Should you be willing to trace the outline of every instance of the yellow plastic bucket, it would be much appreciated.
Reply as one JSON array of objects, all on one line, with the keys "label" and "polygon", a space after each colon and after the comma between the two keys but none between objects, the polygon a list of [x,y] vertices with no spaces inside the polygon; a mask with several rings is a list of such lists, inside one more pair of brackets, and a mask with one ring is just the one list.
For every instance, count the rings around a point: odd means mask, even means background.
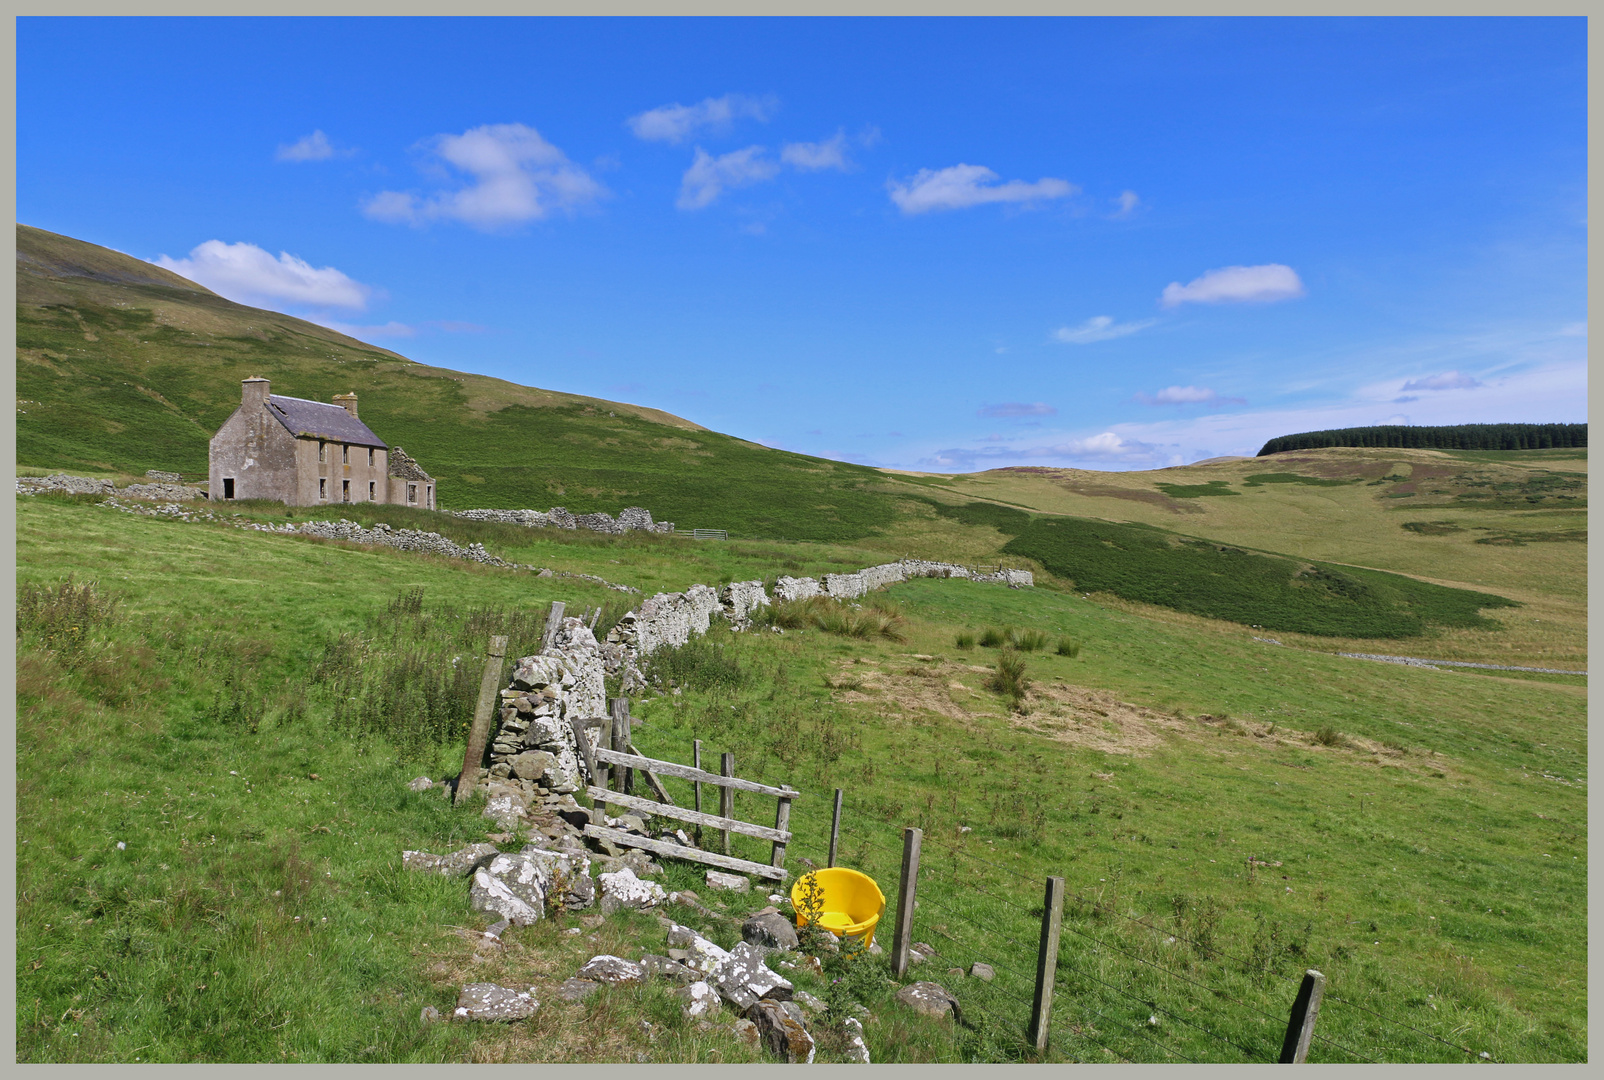
[{"label": "yellow plastic bucket", "polygon": [[[876,883],[869,877],[857,871],[840,867],[813,871],[822,894],[823,910],[818,920],[820,925],[838,937],[862,937],[864,946],[872,945],[874,932],[885,906],[885,898]],[[791,899],[797,914],[797,925],[802,928],[807,922],[803,906],[803,883],[808,875],[801,875],[791,889]]]}]

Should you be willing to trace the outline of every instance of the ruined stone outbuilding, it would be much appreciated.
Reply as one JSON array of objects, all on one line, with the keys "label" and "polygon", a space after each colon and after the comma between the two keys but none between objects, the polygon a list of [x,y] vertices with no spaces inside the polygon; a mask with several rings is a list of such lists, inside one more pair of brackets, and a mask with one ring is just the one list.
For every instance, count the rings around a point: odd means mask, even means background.
[{"label": "ruined stone outbuilding", "polygon": [[402,448],[389,446],[358,418],[356,394],[335,395],[331,404],[270,393],[270,380],[258,377],[242,380],[242,403],[209,442],[209,498],[214,501],[241,499],[272,499],[295,507],[366,502],[436,509],[436,482]]}]

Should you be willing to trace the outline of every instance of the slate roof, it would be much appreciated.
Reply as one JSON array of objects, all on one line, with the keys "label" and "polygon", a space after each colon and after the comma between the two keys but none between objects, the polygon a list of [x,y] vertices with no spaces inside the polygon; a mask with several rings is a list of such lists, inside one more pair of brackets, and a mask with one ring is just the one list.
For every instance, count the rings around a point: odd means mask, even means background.
[{"label": "slate roof", "polygon": [[269,395],[269,412],[277,419],[296,437],[308,436],[334,442],[388,449],[388,445],[381,440],[364,424],[341,406],[281,395]]}]

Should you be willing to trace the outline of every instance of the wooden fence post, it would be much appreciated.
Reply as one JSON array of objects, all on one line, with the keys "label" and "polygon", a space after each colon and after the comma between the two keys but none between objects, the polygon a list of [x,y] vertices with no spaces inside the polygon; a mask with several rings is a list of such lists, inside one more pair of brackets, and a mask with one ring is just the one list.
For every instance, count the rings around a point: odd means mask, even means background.
[{"label": "wooden fence post", "polygon": [[834,803],[827,866],[833,868],[836,864],[837,856],[839,831],[843,794],[842,789],[836,788],[834,794]]},{"label": "wooden fence post", "polygon": [[[778,798],[775,829],[786,833],[789,829],[789,818],[791,807],[791,799],[786,797]],[[783,841],[775,840],[772,846],[771,865],[776,868],[783,868],[786,849],[786,845]]]},{"label": "wooden fence post", "polygon": [[[720,785],[720,817],[734,818],[734,788]],[[734,777],[734,753],[726,752],[721,755],[721,776]],[[731,851],[731,832],[725,828],[721,833],[721,852],[727,856]]]},{"label": "wooden fence post", "polygon": [[[628,698],[615,698],[610,700],[611,725],[611,747],[616,752],[629,754],[631,738],[631,720],[628,709]],[[625,794],[633,794],[633,769],[625,767],[618,770],[616,789]]]},{"label": "wooden fence post", "polygon": [[922,833],[921,829],[909,827],[904,829],[904,842],[895,931],[893,940],[892,963],[894,973],[899,978],[906,974],[909,961],[909,954]]},{"label": "wooden fence post", "polygon": [[541,643],[541,652],[551,647],[562,620],[565,604],[561,601],[553,601],[546,620]]},{"label": "wooden fence post", "polygon": [[453,802],[460,804],[468,800],[477,783],[494,706],[498,698],[502,663],[506,652],[508,636],[491,636],[489,652],[465,752],[463,765],[460,771]]},{"label": "wooden fence post", "polygon": [[1056,976],[1065,883],[1064,877],[1050,877],[1046,879],[1044,906],[1035,990],[1028,1038],[1038,1053],[1045,1051],[1048,1044],[1051,1008]]},{"label": "wooden fence post", "polygon": [[[697,780],[693,785],[694,808],[697,813],[703,812],[702,799],[702,784]],[[693,767],[700,770],[702,766],[701,753],[702,745],[700,740],[693,740]],[[695,827],[695,837],[698,848],[702,842],[702,834],[701,827],[698,823]]]},{"label": "wooden fence post", "polygon": [[1323,996],[1326,979],[1322,973],[1313,969],[1307,969],[1291,1011],[1289,1022],[1278,1063],[1305,1063],[1315,1024]]}]

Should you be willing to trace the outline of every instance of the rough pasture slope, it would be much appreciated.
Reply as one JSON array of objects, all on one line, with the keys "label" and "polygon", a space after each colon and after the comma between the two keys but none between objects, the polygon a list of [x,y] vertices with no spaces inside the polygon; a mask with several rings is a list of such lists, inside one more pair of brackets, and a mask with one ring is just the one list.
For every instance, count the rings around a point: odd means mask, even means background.
[{"label": "rough pasture slope", "polygon": [[[876,1061],[1017,1059],[1023,1019],[1007,994],[1029,996],[1031,915],[1044,874],[1065,874],[1073,891],[1060,973],[1063,1023],[1052,1056],[1088,1060],[1261,1060],[1274,1054],[1291,976],[1313,963],[1350,1005],[1327,1007],[1321,1031],[1339,1045],[1380,1060],[1464,1060],[1460,1046],[1504,1060],[1585,1059],[1585,687],[1563,677],[1531,680],[1388,667],[1259,643],[1239,628],[1112,607],[1071,593],[918,581],[892,589],[907,641],[861,640],[811,630],[720,636],[717,660],[675,694],[636,702],[644,752],[684,761],[692,738],[735,752],[744,776],[799,785],[792,858],[822,862],[831,787],[849,791],[843,858],[891,884],[900,825],[923,826],[930,869],[921,934],[952,964],[984,959],[999,968],[998,990],[955,984],[985,1022],[975,1029],[926,1026],[896,1007],[884,982],[863,987]],[[630,953],[656,923],[611,923],[594,938],[564,935],[567,919],[513,933],[507,951],[481,956],[460,886],[398,871],[402,847],[443,850],[485,837],[489,821],[404,790],[407,777],[451,768],[475,682],[457,673],[489,632],[535,633],[528,616],[559,597],[574,607],[615,599],[598,587],[381,550],[123,515],[82,500],[19,499],[19,584],[53,589],[91,563],[104,604],[19,611],[18,1042],[23,1060],[635,1060],[742,1060],[751,1056],[726,1030],[696,1031],[653,986],[568,1007],[553,992],[592,952]],[[777,561],[806,567],[874,561],[874,550],[789,543],[702,545],[677,537],[548,535],[526,540],[563,565],[648,589],[764,574]],[[953,649],[955,635],[1008,624],[1079,640],[1079,656],[1028,655],[1035,686],[1020,715],[982,685],[994,651]],[[548,1006],[538,1024],[488,1032],[417,1026],[419,1008],[449,1006],[460,984],[484,978],[537,985]],[[1206,1029],[1145,1030],[1149,999]],[[359,654],[359,687],[332,678],[329,666]],[[508,546],[502,556],[555,565]],[[682,868],[669,884],[697,886]]]},{"label": "rough pasture slope", "polygon": [[[1005,469],[963,478],[886,476],[761,450],[814,485],[794,489],[762,476],[719,521],[742,538],[726,545],[639,534],[611,537],[469,522],[397,507],[347,509],[345,517],[441,531],[512,561],[595,575],[652,592],[704,583],[838,572],[905,556],[997,563],[1010,541],[1040,528],[1103,529],[1237,547],[1372,580],[1371,570],[1517,601],[1399,642],[1267,631],[1083,588],[1026,555],[1040,586],[1018,591],[954,581],[909,581],[877,599],[905,639],[851,637],[816,626],[713,638],[671,664],[680,691],[635,700],[642,752],[687,761],[692,738],[735,754],[740,775],[799,786],[788,865],[824,861],[832,788],[847,790],[841,859],[894,888],[901,825],[927,830],[917,938],[938,947],[930,976],[957,992],[974,1024],[930,1025],[895,1005],[883,968],[855,983],[875,1061],[1019,1060],[1043,877],[1069,880],[1051,1060],[1271,1060],[1300,970],[1316,965],[1331,979],[1313,1060],[1586,1061],[1586,683],[1581,677],[1395,667],[1332,656],[1336,650],[1585,668],[1585,451],[1494,454],[1332,449],[1138,474]],[[19,1061],[749,1061],[758,1057],[721,1025],[699,1031],[658,985],[613,989],[571,1006],[554,992],[592,954],[662,951],[655,920],[620,918],[573,936],[570,917],[508,932],[505,949],[485,951],[461,883],[400,871],[400,849],[452,850],[497,828],[478,812],[405,790],[407,779],[456,767],[484,640],[505,632],[525,651],[550,600],[618,615],[617,594],[591,584],[338,543],[121,514],[79,497],[18,498],[17,1040]],[[428,369],[272,313],[247,311],[77,242],[23,235],[44,270],[19,286],[19,453],[40,471],[183,469],[256,363],[273,379],[312,379],[308,397],[357,389],[367,418],[389,397],[395,440],[423,457],[432,429],[496,430],[495,393],[564,434],[536,478],[613,470],[594,493],[513,486],[510,504],[612,510],[638,502],[666,519],[712,490],[641,469],[653,439],[685,439],[727,478],[745,468],[738,443],[661,415]],[[466,981],[534,984],[545,1006],[534,1022],[491,1028],[417,1024],[421,1007],[447,1008]],[[970,643],[1012,626],[1051,643],[1023,656],[1032,685],[1017,710],[985,685],[1000,653]],[[496,470],[440,446],[463,491],[491,492]],[[997,967],[995,984],[946,975],[972,959]],[[669,865],[667,885],[702,889],[693,871]],[[249,517],[284,523],[285,508],[239,505]]]}]

